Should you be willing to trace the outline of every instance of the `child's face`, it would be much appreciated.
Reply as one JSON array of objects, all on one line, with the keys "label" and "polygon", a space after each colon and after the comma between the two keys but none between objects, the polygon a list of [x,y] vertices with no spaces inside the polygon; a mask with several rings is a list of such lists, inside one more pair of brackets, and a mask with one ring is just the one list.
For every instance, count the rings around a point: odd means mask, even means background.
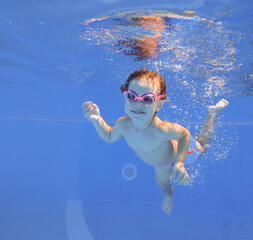
[{"label": "child's face", "polygon": [[[136,100],[135,102],[131,102],[126,99],[128,98],[125,98],[125,111],[128,116],[133,120],[145,121],[150,120],[154,117],[155,112],[159,111],[163,104],[163,100],[156,101],[151,104],[146,104],[144,103],[140,100]],[[160,95],[159,94],[158,88],[158,84],[153,85],[152,81],[148,79],[138,80],[138,77],[137,79],[133,79],[130,83],[127,90],[131,90],[135,92],[140,97],[145,94],[148,93],[152,93],[156,96]]]}]

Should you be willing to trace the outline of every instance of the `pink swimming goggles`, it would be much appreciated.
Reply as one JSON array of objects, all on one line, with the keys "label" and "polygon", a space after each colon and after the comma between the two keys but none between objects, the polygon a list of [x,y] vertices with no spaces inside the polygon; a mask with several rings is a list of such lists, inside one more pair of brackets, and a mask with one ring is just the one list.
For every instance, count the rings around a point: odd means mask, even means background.
[{"label": "pink swimming goggles", "polygon": [[143,95],[140,97],[138,97],[137,93],[132,90],[128,90],[130,91],[124,91],[123,93],[130,102],[134,102],[138,100],[140,100],[144,103],[147,104],[151,104],[156,101],[164,97],[165,95],[156,96],[152,93],[147,93]]}]

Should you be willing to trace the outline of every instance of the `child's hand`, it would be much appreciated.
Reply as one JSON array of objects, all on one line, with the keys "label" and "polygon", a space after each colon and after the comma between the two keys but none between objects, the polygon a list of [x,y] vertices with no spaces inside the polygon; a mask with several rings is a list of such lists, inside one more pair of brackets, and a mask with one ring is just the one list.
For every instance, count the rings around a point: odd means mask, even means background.
[{"label": "child's hand", "polygon": [[97,120],[99,118],[100,114],[100,112],[98,106],[90,101],[88,102],[83,103],[82,107],[84,110],[84,117],[87,118],[87,119],[92,121],[93,120]]},{"label": "child's hand", "polygon": [[190,178],[184,166],[184,163],[182,162],[176,162],[174,165],[172,176],[173,180],[177,183],[181,185],[181,184],[185,184],[189,183]]}]

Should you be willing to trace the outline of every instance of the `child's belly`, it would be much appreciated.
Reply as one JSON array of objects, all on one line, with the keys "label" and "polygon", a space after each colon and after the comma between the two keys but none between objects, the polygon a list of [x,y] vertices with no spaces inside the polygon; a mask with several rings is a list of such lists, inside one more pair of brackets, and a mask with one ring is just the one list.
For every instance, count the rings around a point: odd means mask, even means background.
[{"label": "child's belly", "polygon": [[147,151],[143,151],[134,149],[135,152],[138,157],[144,162],[150,165],[155,166],[163,166],[167,165],[172,164],[175,162],[176,153],[174,146],[174,144],[170,141],[162,143],[158,148],[154,149],[156,150]]}]

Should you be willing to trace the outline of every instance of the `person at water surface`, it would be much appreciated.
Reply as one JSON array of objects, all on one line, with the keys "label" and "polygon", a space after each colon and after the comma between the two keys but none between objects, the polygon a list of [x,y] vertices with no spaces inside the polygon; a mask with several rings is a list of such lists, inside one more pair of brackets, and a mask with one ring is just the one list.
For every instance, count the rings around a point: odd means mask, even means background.
[{"label": "person at water surface", "polygon": [[117,45],[121,47],[122,46],[128,49],[121,48],[122,51],[127,55],[135,55],[137,58],[137,60],[141,61],[159,56],[159,41],[164,30],[167,27],[164,20],[161,17],[157,16],[139,16],[137,17],[133,17],[128,20],[128,24],[135,26],[137,26],[140,28],[149,30],[155,34],[151,36],[139,36],[138,38],[126,37],[125,38],[118,41],[117,40]]},{"label": "person at water surface", "polygon": [[228,105],[227,101],[223,99],[219,101],[216,105],[208,107],[208,115],[205,123],[197,139],[192,137],[187,129],[177,124],[162,120],[155,115],[160,111],[166,99],[166,85],[162,76],[158,72],[141,69],[130,74],[125,83],[121,86],[121,90],[125,97],[125,111],[127,115],[119,118],[114,127],[110,127],[103,119],[100,115],[99,107],[94,103],[90,101],[83,103],[84,117],[92,122],[97,132],[105,142],[112,143],[124,137],[126,141],[140,159],[146,163],[154,167],[156,178],[156,182],[165,195],[162,208],[165,213],[170,214],[172,209],[172,201],[174,190],[172,183],[172,179],[178,184],[188,184],[190,179],[184,165],[196,160],[205,153],[213,135],[217,115]]}]

